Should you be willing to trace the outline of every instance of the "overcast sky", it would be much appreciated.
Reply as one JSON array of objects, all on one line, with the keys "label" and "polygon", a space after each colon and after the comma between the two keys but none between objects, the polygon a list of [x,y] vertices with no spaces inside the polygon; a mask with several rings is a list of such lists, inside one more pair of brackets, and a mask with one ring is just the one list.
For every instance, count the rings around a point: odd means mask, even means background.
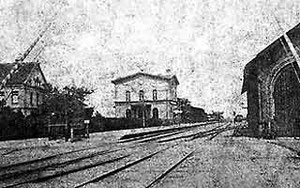
[{"label": "overcast sky", "polygon": [[[60,86],[70,85],[83,86],[95,89],[95,93],[91,96],[90,101],[102,115],[113,116],[113,88],[112,79],[134,73],[142,69],[149,73],[156,74],[164,74],[166,69],[170,69],[172,73],[177,75],[180,83],[178,90],[179,97],[184,97],[192,101],[192,105],[203,108],[208,112],[213,110],[224,111],[227,115],[235,111],[239,112],[244,98],[240,96],[243,76],[243,68],[255,55],[282,34],[281,26],[285,31],[299,23],[300,1],[268,0],[264,1],[254,0],[216,0],[212,1],[204,0],[156,0],[152,1],[142,0],[83,0],[79,1],[71,0],[12,0],[8,1],[0,0],[0,62],[11,62],[28,47],[46,25],[51,22],[53,23],[29,59],[34,58],[36,54],[40,54],[38,58],[41,62],[42,68],[49,83]],[[275,16],[279,19],[280,26],[275,22]]]}]

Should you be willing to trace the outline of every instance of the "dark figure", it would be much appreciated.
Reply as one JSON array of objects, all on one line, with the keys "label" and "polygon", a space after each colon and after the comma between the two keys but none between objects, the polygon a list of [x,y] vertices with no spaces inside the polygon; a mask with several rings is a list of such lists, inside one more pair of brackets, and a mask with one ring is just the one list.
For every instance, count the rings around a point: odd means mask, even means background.
[{"label": "dark figure", "polygon": [[262,126],[261,137],[265,139],[275,139],[276,137],[275,120],[272,120],[268,122],[263,122]]},{"label": "dark figure", "polygon": [[295,137],[299,137],[300,135],[300,117],[299,116],[295,118],[294,129],[294,134],[293,132],[294,136]]}]

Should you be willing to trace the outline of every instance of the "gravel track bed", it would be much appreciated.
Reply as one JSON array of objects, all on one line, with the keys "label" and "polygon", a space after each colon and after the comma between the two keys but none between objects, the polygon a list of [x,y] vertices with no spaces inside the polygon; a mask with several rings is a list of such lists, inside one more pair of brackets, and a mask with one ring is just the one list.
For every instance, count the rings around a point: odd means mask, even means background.
[{"label": "gravel track bed", "polygon": [[74,164],[62,169],[46,171],[39,175],[43,176],[68,170],[77,168],[81,166],[85,166],[85,165],[99,161],[104,161],[123,156],[130,154],[130,156],[122,159],[122,160],[111,163],[104,164],[96,167],[91,168],[77,172],[69,174],[42,182],[36,183],[27,184],[28,186],[39,187],[73,187],[78,184],[83,182],[96,176],[104,173],[128,163],[141,157],[141,155],[146,155],[165,146],[158,146],[150,145],[152,146],[136,147],[129,147],[124,150],[120,150],[119,152],[109,154],[105,156],[100,157],[87,160],[79,164]]},{"label": "gravel track bed", "polygon": [[196,187],[194,183],[192,177],[191,179],[191,174],[194,174],[194,168],[195,170],[194,163],[194,155],[193,155],[188,158],[185,161],[172,171],[163,179],[157,184],[152,187],[156,187],[175,188],[183,188],[181,187],[188,188],[194,188]]},{"label": "gravel track bed", "polygon": [[85,140],[77,142],[66,142],[63,140],[47,141],[49,140],[45,138],[39,139],[22,140],[14,141],[8,141],[0,142],[0,146],[3,150],[0,151],[7,154],[1,156],[0,163],[0,167],[25,161],[32,160],[44,157],[75,150],[93,147],[108,147],[116,141],[119,137],[119,135],[115,133],[108,133],[102,137],[103,133],[97,133],[92,135],[90,139]]},{"label": "gravel track bed", "polygon": [[[52,171],[52,173],[56,173],[55,169],[64,167],[65,168],[69,168],[73,166],[78,168],[80,165],[80,163],[84,164],[91,159],[92,159],[102,155],[101,153],[111,152],[115,150],[127,148],[128,152],[130,147],[135,147],[135,145],[128,145],[130,144],[124,145],[120,145],[116,147],[116,144],[110,145],[112,144],[106,144],[101,147],[77,152],[64,155],[56,157],[52,159],[47,160],[19,166],[14,167],[3,170],[0,173],[0,177],[10,177],[10,179],[6,178],[0,181],[0,185],[14,182],[18,182],[18,179],[23,182],[25,180],[32,179],[32,177],[41,176],[41,172]],[[54,164],[55,168],[50,167]],[[91,156],[91,158],[87,158],[87,156]],[[17,175],[12,177],[11,176],[17,174]],[[63,163],[65,165],[59,165]],[[31,174],[27,174],[28,171]],[[78,158],[83,158],[79,160]]]},{"label": "gravel track bed", "polygon": [[[121,160],[101,165],[48,180],[44,182],[32,183],[24,184],[18,187],[42,188],[43,187],[72,187],[93,178],[130,163],[135,160],[159,150],[171,146],[167,150],[111,176],[94,183],[89,184],[83,187],[135,187],[144,187],[167,169],[192,150],[195,150],[194,154],[178,166],[153,187],[171,188],[180,187],[188,188],[193,187],[201,188],[220,187],[287,187],[300,187],[300,157],[294,152],[286,148],[269,143],[272,142],[283,143],[299,151],[300,145],[300,141],[292,138],[279,138],[275,140],[269,140],[241,137],[230,137],[234,130],[228,130],[221,133],[209,141],[209,136],[188,141],[181,139],[160,143],[156,140],[152,142],[138,143],[139,142],[118,143],[118,139],[127,133],[140,132],[155,129],[151,128],[144,129],[120,131],[92,134],[90,139],[72,143],[61,141],[49,141],[40,139],[20,141],[12,141],[0,142],[0,154],[3,154],[0,160],[0,166],[24,161],[30,159],[35,159],[63,152],[75,150],[90,147],[99,146],[99,148],[66,155],[56,159],[24,166],[27,169],[32,169],[57,162],[62,162],[105,149],[112,150],[120,148],[120,151],[97,156],[82,160],[76,163],[56,168],[48,168],[39,172],[12,180],[4,185],[4,180],[0,180],[0,187],[9,183],[37,177],[41,177],[86,166],[89,164],[108,160],[125,155],[132,154]],[[167,139],[209,130],[217,126],[215,123],[210,125],[201,127],[166,138]],[[239,123],[230,125],[238,127]],[[18,170],[12,167],[11,172]],[[0,175],[5,172],[0,171]]]},{"label": "gravel track bed", "polygon": [[50,141],[46,138],[28,139],[24,140],[20,140],[0,141],[0,153],[1,157],[0,162],[0,167],[29,160],[31,160],[60,153],[74,150],[82,148],[92,147],[98,145],[105,145],[117,142],[117,140],[126,134],[138,133],[147,131],[151,131],[168,129],[172,128],[193,126],[195,124],[184,124],[180,125],[175,125],[163,127],[154,127],[144,128],[125,130],[96,133],[91,134],[89,139],[77,142],[66,142],[63,140],[52,140]]},{"label": "gravel track bed", "polygon": [[[80,161],[78,161],[74,163],[63,165],[56,165],[55,167],[51,167],[51,163],[50,165],[49,163],[47,168],[41,168],[43,169],[37,171],[35,170],[30,173],[26,174],[28,173],[23,174],[19,177],[15,177],[10,179],[6,179],[1,182],[0,186],[18,183],[19,182],[23,182],[28,180],[32,180],[34,179],[43,177],[48,176],[52,174],[55,174],[70,170],[70,169],[74,169],[82,167],[86,165],[86,164],[90,164],[94,162],[95,161],[99,161],[100,159],[98,158],[105,159],[109,158],[108,156],[112,153],[106,152],[107,153],[100,154],[93,157],[87,158]],[[65,163],[63,162],[65,161],[59,160],[57,161],[61,164]],[[30,170],[30,168],[26,168],[26,170]],[[31,169],[38,169],[35,167]],[[64,160],[67,161],[69,160]]]},{"label": "gravel track bed", "polygon": [[174,140],[179,140],[183,141],[185,140],[187,141],[191,139],[193,135],[197,134],[198,133],[205,132],[222,125],[226,123],[216,123],[214,124],[210,124],[204,127],[202,126],[196,127],[195,129],[189,130],[184,132],[179,135],[176,135],[170,136],[166,138],[159,139],[158,142],[168,142]]},{"label": "gravel track bed", "polygon": [[[130,151],[130,147],[136,147],[133,145],[120,145],[116,147],[116,144],[102,144],[101,147],[91,149],[77,152],[56,157],[52,159],[19,166],[0,171],[0,176],[7,176],[12,175],[8,173],[19,173],[23,171],[28,171],[31,173],[22,173],[21,175],[9,178],[11,179],[4,179],[0,180],[0,186],[8,185],[14,183],[23,182],[27,180],[31,180],[38,177],[42,177],[46,175],[58,173],[58,171],[62,172],[68,169],[77,168],[86,164],[90,164],[92,159],[99,157],[101,155],[82,160],[76,162],[76,163],[64,165],[58,165],[54,168],[51,168],[51,165],[61,164],[62,163],[67,162],[71,160],[77,159],[80,157],[85,157],[92,154],[97,153],[101,153],[104,151],[109,152],[107,151],[112,151],[118,149],[126,148],[126,151]],[[40,168],[43,168],[41,169],[37,171],[34,170]],[[48,168],[44,168],[42,167],[48,166]],[[140,145],[135,145],[138,146]]]},{"label": "gravel track bed", "polygon": [[140,188],[138,187],[144,187],[162,173],[181,158],[189,152],[180,146],[174,145],[169,148],[163,152],[158,154],[154,156],[148,160],[133,166],[113,176],[109,177],[98,183],[94,183],[91,187],[132,187]]},{"label": "gravel track bed", "polygon": [[[219,125],[218,123],[215,123],[211,124],[204,125],[198,126],[196,126],[192,128],[186,130],[184,129],[171,132],[158,133],[153,135],[149,135],[138,137],[131,139],[122,140],[120,141],[121,143],[132,142],[143,143],[147,142],[160,141],[168,140],[174,138],[184,137],[190,135],[195,134],[195,132],[197,132],[201,130],[206,130],[211,128],[218,127],[215,125]],[[190,125],[189,127],[191,127]]]}]

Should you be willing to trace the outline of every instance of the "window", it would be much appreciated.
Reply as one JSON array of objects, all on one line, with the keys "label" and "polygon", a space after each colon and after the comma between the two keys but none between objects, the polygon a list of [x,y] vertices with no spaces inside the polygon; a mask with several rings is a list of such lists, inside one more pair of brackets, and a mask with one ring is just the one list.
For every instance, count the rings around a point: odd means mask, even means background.
[{"label": "window", "polygon": [[126,91],[126,101],[130,101],[131,100],[130,97],[130,91]]},{"label": "window", "polygon": [[5,95],[4,91],[0,91],[0,107],[3,107],[4,106],[6,102],[5,101]]},{"label": "window", "polygon": [[27,82],[28,85],[32,85],[32,80],[30,78]]},{"label": "window", "polygon": [[139,119],[143,118],[143,113],[142,109],[138,109],[138,118],[141,118]]},{"label": "window", "polygon": [[153,119],[158,119],[159,117],[158,113],[158,109],[156,108],[154,108],[153,111]]},{"label": "window", "polygon": [[13,91],[12,94],[12,104],[18,104],[19,101],[18,96],[18,91]]},{"label": "window", "polygon": [[144,92],[145,91],[141,90],[139,92],[139,99],[140,101],[144,101]]},{"label": "window", "polygon": [[33,92],[31,92],[30,95],[30,104],[33,105]]},{"label": "window", "polygon": [[5,95],[4,91],[0,91],[0,101],[3,100],[4,100]]},{"label": "window", "polygon": [[153,90],[153,101],[156,101],[157,99],[157,90]]},{"label": "window", "polygon": [[38,107],[39,103],[39,93],[36,93],[36,104]]},{"label": "window", "polygon": [[39,87],[41,83],[40,79],[37,77],[35,80],[35,85]]},{"label": "window", "polygon": [[131,111],[132,110],[128,109],[126,111],[126,118],[131,118]]}]

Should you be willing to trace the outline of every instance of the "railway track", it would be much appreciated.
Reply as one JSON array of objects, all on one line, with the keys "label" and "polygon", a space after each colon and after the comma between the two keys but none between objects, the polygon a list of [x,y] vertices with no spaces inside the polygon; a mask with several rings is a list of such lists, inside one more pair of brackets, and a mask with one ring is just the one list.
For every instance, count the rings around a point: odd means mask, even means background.
[{"label": "railway track", "polygon": [[182,127],[170,128],[159,130],[151,131],[136,133],[128,134],[121,137],[120,140],[128,140],[137,138],[138,139],[144,136],[152,135],[153,136],[157,134],[167,133],[172,132],[183,130],[186,130],[195,128],[201,126],[203,126],[216,123],[217,122],[211,121],[213,122],[204,122],[195,124],[191,126]]},{"label": "railway track", "polygon": [[206,140],[211,140],[216,137],[222,133],[223,133],[230,130],[236,129],[236,127],[230,127],[231,123],[227,123],[229,124],[226,124],[224,128],[221,128],[214,131],[216,132],[212,133],[211,137],[210,137]]},{"label": "railway track", "polygon": [[[97,175],[96,177],[90,179],[76,185],[75,188],[79,188],[91,184],[93,184],[99,187],[115,187],[114,183],[117,181],[111,178],[117,178],[120,182],[120,177],[124,177],[124,181],[126,181],[128,173],[135,181],[143,182],[144,186],[142,187],[152,187],[156,185],[170,174],[174,170],[188,158],[192,155],[194,151],[188,152],[189,153],[178,150],[176,155],[179,161],[170,160],[166,165],[165,161],[163,166],[160,159],[163,157],[166,157],[166,151],[169,156],[176,154],[170,148],[178,146],[177,143],[173,145],[158,151],[153,152],[148,155],[144,157],[141,157],[124,165],[111,170],[105,173]],[[145,173],[141,173],[135,169],[141,169],[145,170]],[[159,175],[151,173],[151,171],[159,171]],[[122,186],[126,188],[126,182],[121,182]],[[127,187],[135,187],[133,184]],[[146,177],[150,178],[152,179],[142,179]],[[138,174],[131,174],[138,172]],[[188,153],[184,155],[182,153]],[[169,160],[165,158],[164,160]]]},{"label": "railway track", "polygon": [[[107,149],[96,151],[104,146],[97,146],[79,149],[60,153],[40,158],[24,161],[4,166],[0,167],[0,180],[14,178],[16,178],[20,176],[45,170],[49,168],[63,167],[64,166],[71,165],[86,159],[91,158],[120,150],[121,150],[123,146],[115,144],[114,146],[110,146],[116,149]],[[128,147],[134,147],[139,145],[126,146]],[[92,152],[91,150],[97,150]],[[85,153],[79,153],[85,151]],[[76,154],[76,156],[71,156]]]},{"label": "railway track", "polygon": [[[161,133],[158,131],[150,133],[138,133],[141,134],[126,138],[139,142],[126,143],[128,142],[115,143],[114,150],[109,150],[97,151],[63,161],[61,161],[54,163],[47,163],[41,166],[35,168],[9,172],[0,174],[0,179],[13,180],[8,182],[1,182],[4,188],[21,186],[33,183],[38,183],[51,181],[56,178],[68,178],[76,174],[87,172],[83,174],[95,174],[95,171],[103,172],[96,176],[87,176],[82,178],[86,181],[83,181],[74,186],[77,187],[81,187],[93,183],[97,183],[118,173],[122,173],[127,170],[150,161],[157,156],[161,156],[156,161],[165,158],[164,164],[159,164],[153,169],[158,169],[163,166],[164,166],[159,175],[153,176],[145,182],[145,187],[151,187],[157,184],[182,163],[193,154],[194,151],[185,152],[184,156],[178,154],[177,158],[178,162],[170,161],[169,163],[168,158],[174,157],[174,152],[168,152],[169,157],[165,156],[166,151],[168,148],[180,145],[180,143],[175,143],[171,141],[188,137],[190,142],[191,141],[196,138],[212,136],[208,139],[212,139],[223,132],[228,130],[228,124],[222,124],[206,131],[194,132],[197,130],[197,126],[189,127],[188,129],[178,128],[173,132],[169,130]],[[48,161],[68,154],[86,150],[97,149],[97,147],[91,147],[67,152],[65,152],[39,159],[18,163],[3,167],[1,170],[10,170],[18,167],[19,168],[25,165]],[[142,152],[140,150],[136,150],[137,156],[131,155],[135,152],[126,152],[121,154],[115,154],[122,149],[125,151],[130,151],[131,146],[133,148],[145,148],[145,152],[149,152],[151,153],[141,157]],[[183,136],[176,136],[179,134],[187,134]],[[19,178],[19,181],[14,181],[14,178]],[[163,147],[164,148],[157,151],[159,147]],[[126,161],[124,165],[119,164]],[[152,165],[156,165],[154,161]],[[112,167],[106,166],[108,165],[112,165]],[[110,155],[103,158],[106,155]]]},{"label": "railway track", "polygon": [[38,183],[49,180],[55,178],[61,177],[69,174],[81,171],[91,168],[106,164],[110,163],[115,162],[129,156],[122,156],[120,157],[119,157],[103,161],[99,161],[93,164],[86,165],[86,166],[73,169],[67,171],[63,171],[56,173],[52,175],[47,175],[42,177],[38,177],[33,179],[28,180],[3,186],[3,188],[11,188],[22,185],[30,183]]},{"label": "railway track", "polygon": [[[127,174],[132,174],[130,178],[132,182],[141,182],[144,177],[148,177],[151,172],[151,168],[146,167],[148,162],[150,166],[152,166],[154,172],[160,169],[159,175],[153,176],[149,179],[144,181],[144,187],[152,187],[158,184],[171,173],[181,164],[193,154],[194,150],[183,156],[177,156],[178,161],[168,161],[173,157],[175,153],[171,151],[168,156],[165,154],[161,156],[157,155],[157,159],[155,160],[155,156],[151,156],[151,158],[142,164],[137,163],[133,162],[128,165],[113,170],[107,173],[99,175],[99,176],[77,185],[76,187],[82,187],[89,184],[94,184],[100,187],[114,187],[118,185],[112,185],[110,184],[117,181],[114,179],[109,179],[117,173],[122,173],[117,176],[118,178],[123,177],[126,179]],[[228,130],[229,124],[222,124],[206,132],[210,134],[204,134],[201,136],[206,137],[211,136],[215,137],[223,132]],[[158,139],[162,137],[167,137],[174,134],[168,132],[161,135],[156,132],[152,139],[149,135],[145,141],[152,141]],[[149,169],[144,172],[145,174],[141,177],[140,173],[141,169]],[[171,143],[168,147],[172,147],[180,145],[179,143]],[[128,187],[140,187],[140,185],[128,185]],[[122,186],[126,187],[126,182],[121,182]],[[105,181],[107,179],[105,183],[99,181]],[[194,132],[193,136],[197,135]],[[134,173],[139,172],[139,175]],[[163,159],[163,163],[157,161],[162,161]],[[179,133],[185,132],[184,130]],[[176,152],[181,151],[180,149]],[[178,133],[177,131],[174,133]],[[167,151],[163,152],[166,153]],[[191,135],[188,136],[191,137]]]},{"label": "railway track", "polygon": [[168,139],[164,139],[157,141],[160,143],[168,142],[178,140],[188,141],[209,136],[212,134],[213,134],[221,128],[221,127],[225,126],[227,126],[222,123],[220,123],[222,124],[218,126],[208,130],[203,131],[203,130],[198,131],[194,131],[190,133],[187,133],[187,134],[176,137],[166,138]]},{"label": "railway track", "polygon": [[83,148],[66,152],[62,152],[57,154],[51,155],[45,157],[29,160],[12,164],[3,166],[0,166],[0,171],[1,171],[12,168],[20,166],[27,165],[31,164],[45,161],[60,157],[66,155],[78,152],[94,149],[98,148],[98,146],[94,146],[94,147]]},{"label": "railway track", "polygon": [[165,150],[166,150],[166,148],[158,151],[156,151],[146,156],[140,158],[127,164],[112,170],[103,174],[101,174],[97,176],[96,177],[81,183],[75,186],[75,188],[83,187],[84,186],[91,183],[97,182],[103,179],[113,175],[121,171],[131,167],[134,165],[138,164],[146,160],[151,158],[157,154]]},{"label": "railway track", "polygon": [[15,178],[19,177],[23,175],[29,175],[27,174],[38,172],[52,168],[62,167],[76,163],[86,159],[92,158],[98,156],[107,154],[113,152],[120,150],[118,149],[114,150],[107,150],[95,152],[84,156],[82,156],[68,160],[62,162],[52,163],[42,166],[36,168],[19,170],[17,171],[6,173],[0,175],[0,179],[4,179],[9,180],[7,179]]},{"label": "railway track", "polygon": [[[207,122],[205,123],[197,124],[192,126],[186,127],[182,127],[169,129],[154,131],[147,132],[143,133],[131,134],[123,136],[120,140],[121,140],[121,143],[134,141],[139,143],[143,143],[148,142],[160,140],[164,138],[169,138],[171,139],[166,139],[165,142],[172,141],[174,140],[172,139],[170,137],[188,132],[194,132],[194,131],[198,132],[197,129],[205,127],[216,124],[216,122]],[[186,137],[190,137],[197,134],[193,133],[190,135]],[[178,138],[183,138],[183,136],[179,136]],[[176,140],[176,139],[177,138],[173,139]]]},{"label": "railway track", "polygon": [[[75,173],[95,168],[95,167],[102,166],[106,165],[110,163],[115,163],[129,157],[130,155],[130,148],[139,148],[143,148],[142,143],[137,145],[128,145],[121,149],[122,146],[113,150],[98,151],[90,153],[91,154],[81,156],[67,160],[62,162],[52,163],[40,166],[35,168],[16,171],[1,174],[0,179],[4,181],[0,181],[0,187],[14,187],[26,184],[33,183],[38,183],[47,181],[52,179],[59,178]],[[106,157],[101,157],[108,154],[113,153],[114,155]],[[139,150],[131,153],[137,153],[138,156],[141,151]],[[116,154],[116,152],[121,152],[122,150],[123,154]]]},{"label": "railway track", "polygon": [[[32,183],[39,183],[51,180],[57,178],[61,178],[68,175],[71,175],[78,172],[83,172],[87,170],[106,165],[110,163],[115,163],[120,161],[136,153],[136,155],[140,155],[141,151],[140,150],[131,152],[132,153],[124,151],[120,153],[121,149],[117,149],[113,151],[106,150],[108,151],[101,151],[84,156],[73,159],[59,163],[51,164],[33,169],[25,170],[21,172],[16,176],[27,175],[28,170],[33,176],[28,177],[24,176],[18,181],[8,182],[2,182],[1,186],[7,188],[19,186]],[[7,176],[11,178],[15,178],[14,173],[8,174],[3,175],[3,177]],[[124,149],[129,150],[129,147]],[[33,175],[37,173],[39,175]],[[104,157],[102,156],[107,155]]]},{"label": "railway track", "polygon": [[193,154],[196,151],[194,150],[192,151],[179,160],[174,164],[167,169],[167,170],[162,173],[149,183],[145,186],[145,188],[149,188],[153,187],[161,181],[177,167]]},{"label": "railway track", "polygon": [[187,134],[182,135],[174,137],[165,138],[167,139],[162,139],[158,140],[158,143],[162,143],[174,141],[178,140],[185,141],[190,141],[201,138],[210,137],[206,140],[211,140],[220,134],[237,128],[238,127],[233,126],[229,126],[232,124],[230,123],[220,123],[222,124],[211,129],[203,131],[204,130],[190,132],[186,132]]}]

